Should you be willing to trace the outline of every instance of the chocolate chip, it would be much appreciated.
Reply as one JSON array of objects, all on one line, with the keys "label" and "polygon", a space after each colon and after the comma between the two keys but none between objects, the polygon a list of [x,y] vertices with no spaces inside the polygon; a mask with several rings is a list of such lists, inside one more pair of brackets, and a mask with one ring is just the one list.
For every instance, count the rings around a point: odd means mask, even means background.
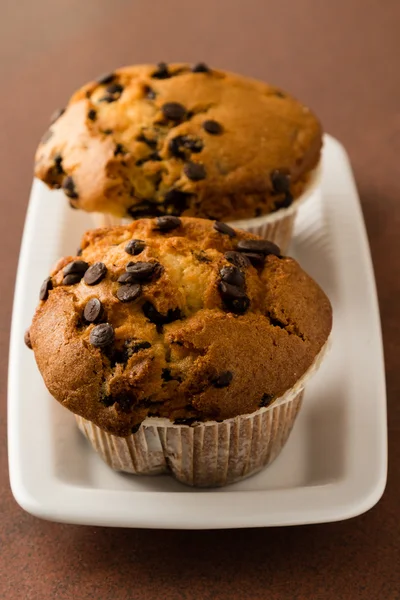
[{"label": "chocolate chip", "polygon": [[45,301],[48,297],[49,291],[53,289],[53,285],[52,281],[50,277],[47,277],[43,282],[40,289],[39,298],[40,300]]},{"label": "chocolate chip", "polygon": [[184,172],[187,177],[193,181],[198,181],[204,179],[206,176],[206,171],[204,166],[200,163],[195,163],[190,161],[185,164],[184,168]]},{"label": "chocolate chip", "polygon": [[177,425],[191,426],[194,423],[198,421],[198,418],[196,417],[179,417],[175,419],[174,420],[174,424]]},{"label": "chocolate chip", "polygon": [[182,143],[182,139],[186,136],[178,136],[174,138],[173,138],[169,141],[168,148],[171,155],[177,158],[185,159],[186,155],[184,150],[182,148],[183,144]]},{"label": "chocolate chip", "polygon": [[115,77],[116,76],[112,71],[111,73],[103,74],[96,79],[96,82],[101,85],[111,83]]},{"label": "chocolate chip", "polygon": [[107,355],[113,368],[117,364],[126,364],[131,357],[135,354],[141,350],[147,349],[151,347],[150,343],[146,341],[138,341],[130,338],[124,341],[124,345],[122,349],[113,348],[107,349]]},{"label": "chocolate chip", "polygon": [[56,109],[51,116],[50,121],[51,124],[53,124],[64,114],[65,110],[65,108],[60,108],[62,109]]},{"label": "chocolate chip", "polygon": [[86,322],[90,323],[94,323],[100,319],[103,313],[103,308],[102,304],[98,298],[92,298],[86,304],[83,312],[83,316]]},{"label": "chocolate chip", "polygon": [[217,388],[223,388],[229,386],[233,378],[233,374],[229,371],[225,371],[215,378],[212,381],[213,386]]},{"label": "chocolate chip", "polygon": [[212,262],[210,258],[208,257],[207,256],[203,250],[201,250],[201,251],[197,253],[193,253],[193,254],[198,261],[204,263],[208,263]]},{"label": "chocolate chip", "polygon": [[237,314],[242,314],[249,308],[250,301],[243,290],[235,286],[225,282],[221,281],[219,284],[219,290],[222,298],[227,309]]},{"label": "chocolate chip", "polygon": [[[147,413],[147,417],[152,418],[160,417],[160,413],[157,411],[150,411]],[[168,464],[169,459],[170,458],[166,457],[166,461]]]},{"label": "chocolate chip", "polygon": [[216,221],[213,226],[216,231],[222,234],[228,235],[230,237],[235,237],[236,233],[234,229],[225,223],[217,221]]},{"label": "chocolate chip", "polygon": [[90,266],[86,271],[84,275],[84,282],[90,286],[98,284],[105,276],[107,272],[107,268],[103,262],[97,262]]},{"label": "chocolate chip", "polygon": [[164,203],[167,207],[171,207],[173,213],[180,214],[185,211],[188,207],[191,194],[177,189],[173,189],[169,190],[164,197]]},{"label": "chocolate chip", "polygon": [[151,87],[146,85],[145,87],[144,85],[144,93],[146,97],[150,100],[154,100],[156,97],[156,93]]},{"label": "chocolate chip", "polygon": [[149,342],[145,341],[128,340],[124,343],[130,352],[130,355],[132,355],[140,351],[140,350],[147,349],[151,348],[151,344]]},{"label": "chocolate chip", "polygon": [[164,62],[159,62],[157,68],[151,75],[152,78],[163,79],[169,78],[171,76],[168,69],[168,65]]},{"label": "chocolate chip", "polygon": [[102,348],[107,346],[113,342],[115,335],[114,330],[111,324],[107,323],[103,323],[95,326],[90,333],[89,340],[92,345],[96,347]]},{"label": "chocolate chip", "polygon": [[257,268],[265,266],[264,265],[265,261],[265,257],[263,254],[251,253],[243,253],[243,256],[247,258],[253,266]]},{"label": "chocolate chip", "polygon": [[245,254],[241,254],[240,252],[232,251],[227,251],[224,255],[225,257],[228,261],[236,266],[241,269],[244,269],[250,266],[250,262],[247,258]]},{"label": "chocolate chip", "polygon": [[170,152],[174,157],[184,159],[186,158],[186,150],[190,152],[197,153],[201,152],[203,148],[203,143],[201,139],[193,137],[186,135],[182,135],[174,137],[170,141],[168,147]]},{"label": "chocolate chip", "polygon": [[99,400],[104,406],[109,407],[114,405],[115,401],[113,397],[112,396],[103,394],[100,398]]},{"label": "chocolate chip", "polygon": [[259,404],[260,407],[265,407],[269,405],[274,399],[274,395],[264,393]]},{"label": "chocolate chip", "polygon": [[114,152],[114,156],[126,154],[126,151],[122,144],[117,143]]},{"label": "chocolate chip", "polygon": [[162,379],[167,382],[168,382],[174,379],[171,374],[171,370],[168,368],[163,368],[162,371]]},{"label": "chocolate chip", "polygon": [[155,271],[157,266],[159,266],[159,263],[143,262],[139,261],[137,262],[129,262],[126,267],[126,271],[135,277],[139,281],[145,281],[150,279]]},{"label": "chocolate chip", "polygon": [[76,199],[79,197],[77,192],[73,178],[70,176],[66,176],[68,177],[65,177],[62,183],[62,187],[64,191],[64,192],[67,196],[68,197],[72,199]]},{"label": "chocolate chip", "polygon": [[134,403],[135,399],[133,395],[121,394],[119,394],[119,395],[115,397],[115,401],[118,406],[119,409],[124,412],[130,412]]},{"label": "chocolate chip", "polygon": [[99,99],[99,102],[112,103],[118,100],[119,96],[107,95],[108,96],[104,96]]},{"label": "chocolate chip", "polygon": [[142,309],[145,316],[153,323],[159,326],[169,323],[182,318],[181,312],[179,308],[169,309],[166,315],[159,313],[151,302],[147,301],[143,305]]},{"label": "chocolate chip", "polygon": [[150,139],[146,137],[142,132],[136,139],[139,141],[144,143],[148,145],[150,148],[155,149],[157,146],[157,140]]},{"label": "chocolate chip", "polygon": [[125,252],[129,254],[134,256],[138,255],[145,249],[146,245],[147,244],[143,241],[138,239],[133,239],[128,242],[128,243],[125,248]]},{"label": "chocolate chip", "polygon": [[116,363],[122,364],[127,363],[130,358],[135,354],[141,350],[147,349],[151,347],[150,343],[146,341],[139,341],[132,339],[128,339],[124,341],[124,346],[122,350],[113,349],[111,353],[110,361],[114,367]]},{"label": "chocolate chip", "polygon": [[127,212],[133,219],[148,218],[159,216],[165,213],[160,209],[158,205],[153,202],[144,201],[134,205],[128,208]]},{"label": "chocolate chip", "polygon": [[48,142],[54,134],[53,130],[50,128],[45,132],[40,141],[41,144],[44,144]]},{"label": "chocolate chip", "polygon": [[127,272],[126,272],[119,276],[119,278],[117,280],[118,283],[123,284],[135,283],[135,279],[134,275]]},{"label": "chocolate chip", "polygon": [[111,95],[120,94],[123,92],[124,88],[121,84],[117,83],[114,83],[112,84],[106,88],[106,92]]},{"label": "chocolate chip", "polygon": [[218,135],[222,133],[223,132],[223,128],[221,124],[214,120],[205,120],[202,125],[204,130],[208,133],[212,135]]},{"label": "chocolate chip", "polygon": [[28,328],[25,332],[24,337],[24,342],[26,346],[30,349],[32,349],[32,347],[30,335],[30,331]]},{"label": "chocolate chip", "polygon": [[110,103],[115,101],[119,99],[124,89],[124,87],[118,83],[114,83],[112,84],[106,88],[106,95],[99,99],[99,102],[105,102]]},{"label": "chocolate chip", "polygon": [[175,102],[169,102],[162,105],[161,109],[165,117],[169,120],[175,121],[179,121],[183,120],[186,114],[186,109],[182,104]]},{"label": "chocolate chip", "polygon": [[163,216],[157,217],[156,222],[156,227],[154,228],[162,232],[168,232],[180,227],[181,221],[179,217],[165,215]]},{"label": "chocolate chip", "polygon": [[159,152],[152,152],[152,153],[145,157],[137,160],[135,164],[138,166],[140,166],[144,164],[149,161],[161,161],[162,159],[158,153]]},{"label": "chocolate chip", "polygon": [[281,208],[286,208],[290,206],[293,202],[293,197],[289,190],[288,192],[286,192],[283,199],[279,200],[275,203],[275,210],[277,210]]},{"label": "chocolate chip", "polygon": [[237,250],[241,252],[262,254],[265,256],[272,254],[279,257],[280,255],[280,250],[278,246],[272,242],[265,240],[260,240],[248,239],[246,240],[240,240],[237,245]]},{"label": "chocolate chip", "polygon": [[198,63],[192,67],[192,72],[195,73],[208,73],[211,71],[207,65],[203,62],[199,62],[201,63]]},{"label": "chocolate chip", "polygon": [[270,176],[273,189],[275,193],[279,194],[288,192],[290,188],[290,173],[277,169],[272,171]]},{"label": "chocolate chip", "polygon": [[80,282],[82,278],[82,275],[78,273],[73,273],[64,277],[62,282],[64,286],[65,285],[74,285]]},{"label": "chocolate chip", "polygon": [[64,172],[62,165],[62,157],[60,154],[56,154],[54,157],[54,161],[56,172],[59,174],[63,174]]},{"label": "chocolate chip", "polygon": [[135,263],[131,262],[126,266],[126,270],[130,275],[134,277],[136,281],[148,281],[155,276],[159,277],[163,269],[159,262],[141,262],[139,261]]},{"label": "chocolate chip", "polygon": [[87,114],[88,119],[92,121],[96,121],[95,120],[97,116],[97,113],[95,109],[90,109]]},{"label": "chocolate chip", "polygon": [[88,269],[90,265],[86,262],[82,260],[71,261],[64,269],[63,272],[64,277],[70,274],[78,274],[82,277]]},{"label": "chocolate chip", "polygon": [[230,267],[224,267],[220,270],[220,274],[222,281],[232,285],[240,288],[244,287],[245,283],[245,279],[241,271],[235,266]]},{"label": "chocolate chip", "polygon": [[203,147],[203,142],[200,138],[196,138],[187,136],[185,136],[184,144],[187,149],[194,153],[198,153],[202,151]]},{"label": "chocolate chip", "polygon": [[147,301],[143,304],[142,310],[146,318],[150,320],[153,323],[157,325],[162,325],[164,322],[164,316],[160,313],[159,313],[151,302]]},{"label": "chocolate chip", "polygon": [[140,285],[136,283],[128,283],[121,286],[116,293],[117,299],[124,303],[131,302],[137,299],[140,295],[142,290]]}]

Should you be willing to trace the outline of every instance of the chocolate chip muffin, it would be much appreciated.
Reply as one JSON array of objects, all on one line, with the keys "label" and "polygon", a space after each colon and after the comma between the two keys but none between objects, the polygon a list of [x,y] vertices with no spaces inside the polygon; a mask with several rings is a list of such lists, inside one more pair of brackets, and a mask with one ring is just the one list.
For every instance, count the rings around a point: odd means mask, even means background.
[{"label": "chocolate chip muffin", "polygon": [[285,210],[305,191],[310,182],[310,174],[319,162],[322,139],[321,127],[317,119],[309,109],[280,89],[245,77],[210,68],[203,64],[162,64],[122,67],[84,86],[73,95],[66,108],[55,113],[50,128],[43,137],[36,154],[35,175],[52,188],[62,188],[75,208],[137,219],[165,215],[190,216],[231,221],[251,219]]},{"label": "chocolate chip muffin", "polygon": [[[299,406],[305,377],[318,361],[330,332],[332,315],[329,301],[317,284],[290,258],[283,257],[276,245],[246,232],[234,230],[222,222],[163,215],[154,219],[137,220],[129,225],[86,232],[77,256],[64,257],[41,286],[40,302],[27,337],[48,390],[61,404],[77,415],[79,424],[94,445],[114,468],[135,472],[156,472],[170,470],[182,481],[195,485],[214,485],[226,483],[247,475],[271,461],[288,436]],[[231,467],[210,467],[210,455],[217,440],[227,440],[227,427],[233,437],[227,453]],[[245,444],[259,449],[243,466]],[[196,458],[196,466],[187,467],[188,453]],[[275,417],[273,432],[265,430]],[[253,437],[259,436],[259,448]],[[220,447],[216,450],[223,461]]]}]

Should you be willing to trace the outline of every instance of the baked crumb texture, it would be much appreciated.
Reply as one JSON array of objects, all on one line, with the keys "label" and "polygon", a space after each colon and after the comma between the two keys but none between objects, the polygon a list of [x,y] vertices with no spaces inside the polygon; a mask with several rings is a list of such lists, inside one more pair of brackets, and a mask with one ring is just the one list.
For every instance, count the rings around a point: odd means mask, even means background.
[{"label": "baked crumb texture", "polygon": [[126,436],[137,430],[144,419],[151,416],[168,417],[172,422],[190,425],[197,421],[220,420],[254,411],[268,405],[294,385],[311,364],[329,336],[332,320],[331,306],[323,291],[300,267],[295,260],[281,256],[276,246],[249,233],[203,219],[163,217],[136,221],[129,225],[86,232],[77,256],[63,258],[42,285],[39,306],[27,335],[48,390],[62,405],[112,434]]},{"label": "baked crumb texture", "polygon": [[36,154],[35,174],[50,187],[63,189],[72,207],[137,219],[165,215],[190,216],[229,221],[260,216],[290,205],[302,192],[312,170],[319,160],[322,140],[320,123],[309,109],[278,88],[224,71],[183,64],[161,65],[146,65],[121,68],[86,85],[74,94],[65,109],[55,112],[49,130],[44,134]]}]

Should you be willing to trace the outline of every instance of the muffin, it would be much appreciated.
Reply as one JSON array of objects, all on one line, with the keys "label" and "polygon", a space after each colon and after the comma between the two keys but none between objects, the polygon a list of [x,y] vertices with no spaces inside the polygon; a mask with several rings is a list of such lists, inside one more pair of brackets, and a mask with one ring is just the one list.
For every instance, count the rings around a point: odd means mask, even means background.
[{"label": "muffin", "polygon": [[331,305],[323,292],[293,259],[282,256],[277,245],[217,221],[163,216],[135,221],[128,225],[89,231],[84,236],[78,255],[62,258],[40,288],[40,301],[27,338],[49,392],[65,407],[75,414],[79,427],[108,464],[114,469],[141,474],[168,472],[184,483],[197,486],[223,485],[246,477],[272,461],[285,443],[300,407],[305,381],[321,362],[332,325]]},{"label": "muffin", "polygon": [[146,65],[121,68],[84,86],[73,95],[66,108],[57,112],[36,153],[35,175],[52,188],[62,188],[73,207],[96,213],[96,226],[121,224],[122,220],[166,215],[198,217],[224,221],[259,234],[286,249],[292,233],[295,214],[300,203],[316,185],[322,141],[321,125],[309,109],[280,89],[258,81],[198,64],[192,68],[186,64],[161,65]]}]

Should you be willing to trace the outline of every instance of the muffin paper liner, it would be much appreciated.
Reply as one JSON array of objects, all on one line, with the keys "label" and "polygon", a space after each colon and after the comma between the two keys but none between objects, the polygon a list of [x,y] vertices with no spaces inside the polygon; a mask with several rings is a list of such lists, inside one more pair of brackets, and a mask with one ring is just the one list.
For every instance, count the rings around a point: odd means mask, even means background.
[{"label": "muffin paper liner", "polygon": [[147,418],[137,432],[127,437],[119,437],[105,432],[91,422],[79,416],[75,415],[79,428],[107,464],[115,470],[140,475],[149,475],[168,473],[183,483],[198,487],[210,487],[221,486],[241,480],[255,473],[272,462],[278,455],[288,439],[301,405],[306,382],[319,367],[329,345],[327,341],[308,370],[293,387],[269,406],[262,408],[251,414],[242,415],[219,422],[213,421],[195,423],[191,426],[185,425],[177,425],[165,418]]},{"label": "muffin paper liner", "polygon": [[[297,210],[287,215],[283,215],[279,220],[261,222],[254,224],[250,224],[250,220],[252,222],[256,221],[256,219],[249,220],[249,225],[242,225],[239,227],[236,222],[229,222],[230,225],[236,228],[240,228],[249,232],[255,234],[276,244],[281,250],[282,254],[286,254],[290,243],[292,239]],[[260,221],[262,220],[260,216]]]},{"label": "muffin paper liner", "polygon": [[303,192],[289,207],[280,209],[273,213],[250,219],[239,220],[228,222],[232,227],[242,229],[250,232],[273,242],[279,246],[284,255],[287,251],[290,243],[293,236],[294,224],[299,207],[311,197],[320,184],[321,178],[321,161],[310,173],[308,181]]},{"label": "muffin paper liner", "polygon": [[[280,209],[273,213],[250,219],[231,221],[228,224],[233,227],[245,230],[260,236],[277,244],[280,248],[283,254],[285,254],[293,235],[294,224],[299,207],[306,201],[319,186],[321,177],[321,163],[319,163],[316,168],[311,171],[309,175],[309,179],[303,193],[289,207]],[[118,225],[125,225],[131,223],[131,219],[116,217],[112,215],[100,213],[91,213],[95,227],[110,227]]]}]

